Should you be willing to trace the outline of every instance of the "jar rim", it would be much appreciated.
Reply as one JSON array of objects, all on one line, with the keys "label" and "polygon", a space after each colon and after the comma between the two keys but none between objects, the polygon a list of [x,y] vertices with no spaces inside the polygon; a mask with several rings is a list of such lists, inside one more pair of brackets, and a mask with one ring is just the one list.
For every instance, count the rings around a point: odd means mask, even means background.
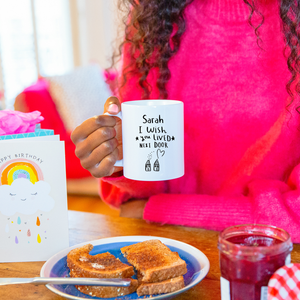
[{"label": "jar rim", "polygon": [[[269,254],[274,255],[279,254],[288,250],[292,250],[293,245],[291,241],[291,237],[287,231],[281,228],[272,225],[260,224],[242,224],[240,225],[234,225],[227,228],[220,232],[218,242],[218,247],[220,251],[228,254],[229,255],[250,256],[255,257]],[[228,238],[243,235],[241,234],[258,235],[262,235],[277,239],[281,241],[281,243],[269,246],[251,246],[235,244],[227,240]]]}]

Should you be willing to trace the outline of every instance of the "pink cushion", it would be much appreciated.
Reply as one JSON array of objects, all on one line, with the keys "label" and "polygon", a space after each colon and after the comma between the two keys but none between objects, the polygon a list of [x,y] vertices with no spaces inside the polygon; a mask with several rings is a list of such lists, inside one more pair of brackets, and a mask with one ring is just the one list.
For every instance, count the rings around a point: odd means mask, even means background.
[{"label": "pink cushion", "polygon": [[67,178],[76,178],[89,177],[92,175],[80,165],[80,161],[75,155],[75,146],[72,142],[70,138],[71,132],[67,131],[51,97],[48,90],[48,85],[47,81],[43,79],[39,79],[36,83],[27,88],[23,92],[25,104],[29,111],[33,111],[38,110],[44,118],[44,121],[41,122],[41,128],[46,129],[53,129],[55,134],[59,134],[61,140],[65,141],[66,163],[66,170]]}]

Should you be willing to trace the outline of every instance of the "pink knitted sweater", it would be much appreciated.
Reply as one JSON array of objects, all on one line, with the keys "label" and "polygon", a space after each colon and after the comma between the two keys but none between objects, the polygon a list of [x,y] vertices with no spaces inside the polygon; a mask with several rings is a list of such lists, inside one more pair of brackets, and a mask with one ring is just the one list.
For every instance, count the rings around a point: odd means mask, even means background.
[{"label": "pink knitted sweater", "polygon": [[[254,223],[271,224],[285,229],[291,234],[294,242],[300,242],[300,144],[299,115],[292,106],[289,113],[286,109],[289,98],[285,86],[290,76],[283,53],[284,43],[277,0],[264,0],[259,9],[264,16],[264,22],[260,29],[263,50],[258,47],[254,30],[248,23],[249,9],[242,0],[195,0],[186,9],[187,30],[183,36],[179,53],[168,63],[172,76],[167,86],[169,98],[183,101],[185,112],[185,175],[178,179],[161,182],[138,182],[121,177],[107,177],[100,180],[100,194],[103,200],[115,208],[128,199],[149,199],[144,212],[144,219],[155,222],[201,227],[208,229],[219,230],[235,224]],[[124,101],[128,101],[141,98],[141,90],[138,86],[136,78],[132,78],[123,92]],[[154,70],[149,77],[149,82],[154,83],[156,75]],[[150,96],[154,99],[158,97],[158,92],[155,88]],[[259,18],[255,14],[253,21],[259,23]],[[124,64],[129,59],[125,51]]]}]

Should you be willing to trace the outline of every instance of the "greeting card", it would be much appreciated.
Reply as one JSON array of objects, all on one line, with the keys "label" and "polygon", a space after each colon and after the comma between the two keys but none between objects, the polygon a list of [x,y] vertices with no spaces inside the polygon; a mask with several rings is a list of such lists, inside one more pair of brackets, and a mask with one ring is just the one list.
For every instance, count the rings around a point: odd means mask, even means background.
[{"label": "greeting card", "polygon": [[41,261],[46,260],[59,251],[69,247],[68,230],[67,199],[64,142],[59,140],[59,136],[53,135],[53,131],[37,130],[34,132],[0,136],[0,258],[0,262]]}]

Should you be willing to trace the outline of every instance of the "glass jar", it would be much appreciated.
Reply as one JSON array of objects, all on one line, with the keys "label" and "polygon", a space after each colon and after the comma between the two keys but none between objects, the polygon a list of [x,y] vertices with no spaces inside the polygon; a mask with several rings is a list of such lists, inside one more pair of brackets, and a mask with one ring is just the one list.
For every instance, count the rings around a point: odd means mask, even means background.
[{"label": "glass jar", "polygon": [[290,263],[290,256],[293,246],[290,236],[285,230],[268,225],[263,225],[248,224],[229,227],[220,233],[219,238],[218,245],[220,256],[221,282],[221,292],[222,300],[262,300],[267,299],[267,287],[269,279],[275,271],[286,264]]}]

